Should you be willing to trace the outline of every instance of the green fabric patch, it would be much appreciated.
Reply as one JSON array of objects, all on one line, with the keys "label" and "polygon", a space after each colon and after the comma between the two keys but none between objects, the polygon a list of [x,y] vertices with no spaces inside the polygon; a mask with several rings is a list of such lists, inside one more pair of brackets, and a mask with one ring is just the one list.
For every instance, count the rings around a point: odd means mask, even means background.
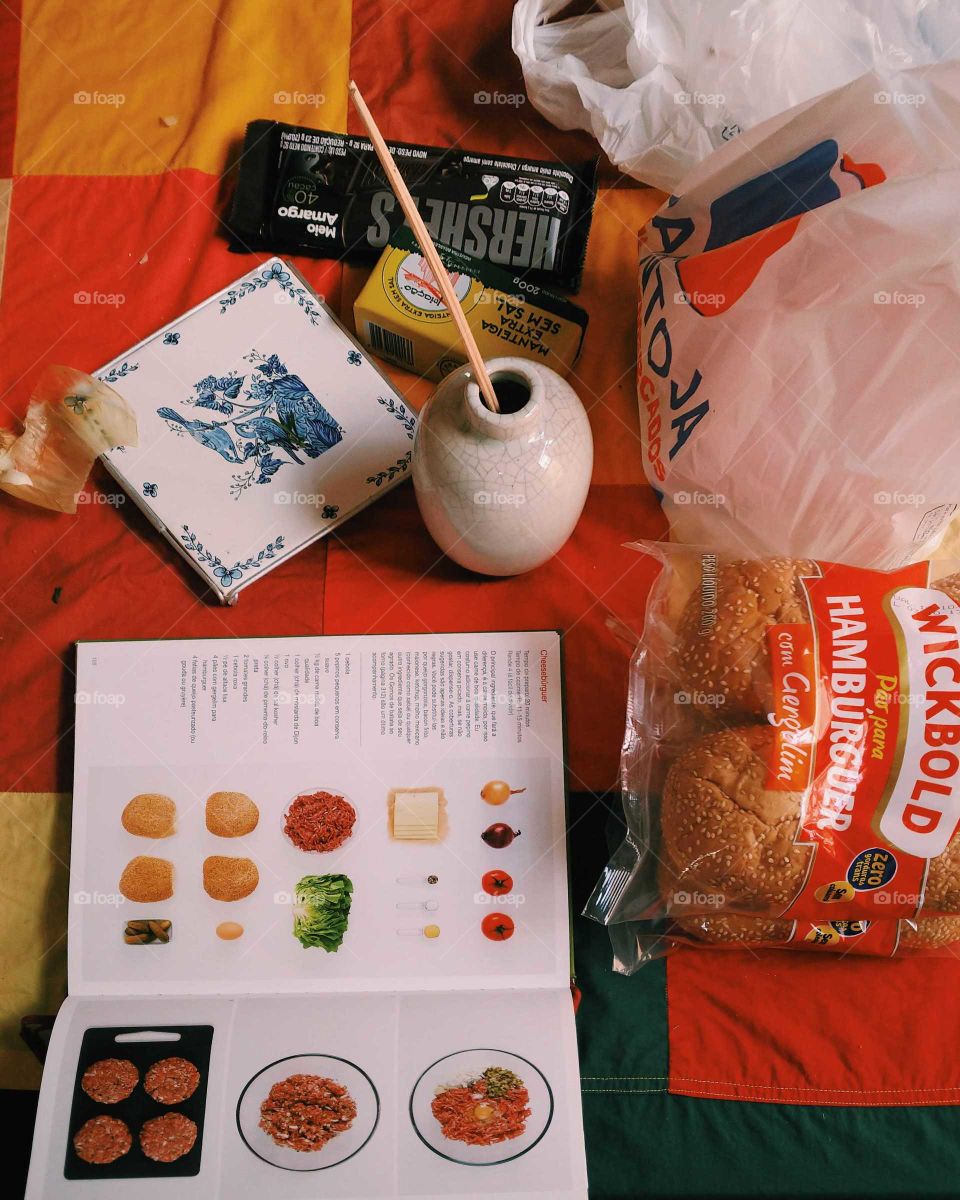
[{"label": "green fabric patch", "polygon": [[[889,1198],[901,1196],[956,1197],[960,1194],[960,1107],[821,1107],[697,1099],[668,1094],[668,1039],[665,961],[654,962],[629,979],[612,973],[609,935],[599,924],[574,917],[574,953],[582,999],[578,1020],[582,1092],[591,1200],[708,1196]],[[604,827],[609,806],[620,802],[573,796],[571,800],[571,858],[575,913],[582,907],[607,855]]]},{"label": "green fabric patch", "polygon": [[665,1094],[649,1095],[591,1091],[585,1082],[583,1099],[591,1200],[700,1196],[813,1197],[957,1197],[960,1174],[960,1108],[954,1106],[897,1108],[815,1107],[696,1099]]}]

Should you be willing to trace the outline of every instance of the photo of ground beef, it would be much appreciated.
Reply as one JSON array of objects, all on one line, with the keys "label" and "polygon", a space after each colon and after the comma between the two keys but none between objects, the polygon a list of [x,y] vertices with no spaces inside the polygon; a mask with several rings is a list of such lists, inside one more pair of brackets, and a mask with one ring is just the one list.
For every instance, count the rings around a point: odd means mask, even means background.
[{"label": "photo of ground beef", "polygon": [[85,1071],[81,1080],[81,1088],[94,1101],[104,1104],[116,1104],[130,1096],[139,1081],[139,1071],[133,1063],[124,1059],[109,1058],[100,1060],[90,1065]]},{"label": "photo of ground beef", "polygon": [[132,1137],[129,1129],[125,1122],[117,1118],[105,1115],[90,1119],[77,1131],[73,1138],[73,1144],[76,1154],[83,1162],[96,1165],[105,1165],[113,1162],[120,1158],[130,1150],[132,1143]]},{"label": "photo of ground beef", "polygon": [[194,1146],[197,1136],[197,1126],[193,1120],[181,1113],[175,1112],[147,1120],[142,1127],[139,1135],[140,1145],[144,1155],[156,1162],[171,1163],[186,1155]]},{"label": "photo of ground beef", "polygon": [[320,1150],[334,1137],[350,1128],[357,1113],[357,1106],[346,1087],[327,1077],[303,1074],[296,1074],[274,1084],[260,1108],[260,1126],[277,1144],[298,1151],[311,1152]]},{"label": "photo of ground beef", "polygon": [[300,794],[289,805],[285,818],[284,832],[294,845],[305,851],[328,852],[338,848],[351,836],[357,815],[353,806],[341,795],[321,790],[316,792]]},{"label": "photo of ground beef", "polygon": [[180,1103],[192,1096],[200,1082],[200,1073],[194,1064],[181,1057],[169,1057],[159,1061],[149,1068],[144,1079],[144,1088],[151,1097],[160,1104],[169,1105]]}]

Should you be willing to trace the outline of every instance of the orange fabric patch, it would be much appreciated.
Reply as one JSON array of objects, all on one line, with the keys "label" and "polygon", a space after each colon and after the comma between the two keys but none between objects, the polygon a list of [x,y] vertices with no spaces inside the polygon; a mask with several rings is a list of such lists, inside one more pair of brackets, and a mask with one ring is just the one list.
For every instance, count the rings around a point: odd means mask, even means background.
[{"label": "orange fabric patch", "polygon": [[100,0],[94,7],[65,0],[23,0],[23,27],[15,172],[19,175],[39,172],[78,175],[150,174],[168,169],[194,168],[218,175],[227,171],[229,157],[241,141],[246,121],[264,116],[336,130],[345,128],[352,0],[324,0],[323,5],[270,6],[238,0],[206,0],[178,5],[132,4],[124,0]]}]

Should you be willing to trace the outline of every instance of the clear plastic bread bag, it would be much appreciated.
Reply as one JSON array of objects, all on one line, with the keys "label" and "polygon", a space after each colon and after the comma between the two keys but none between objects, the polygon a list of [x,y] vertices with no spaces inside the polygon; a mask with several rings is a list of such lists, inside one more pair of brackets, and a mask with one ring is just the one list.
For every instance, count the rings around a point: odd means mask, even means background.
[{"label": "clear plastic bread bag", "polygon": [[782,950],[829,954],[836,957],[871,958],[960,957],[960,916],[920,917],[904,919],[808,921],[718,913],[712,916],[703,915],[645,921],[629,921],[609,926],[615,972],[631,975],[640,967],[682,948],[746,951]]},{"label": "clear plastic bread bag", "polygon": [[[960,914],[960,651],[960,578],[953,563],[914,563],[889,573],[789,557],[735,559],[693,547],[648,543],[634,547],[659,559],[663,567],[649,597],[643,635],[632,661],[621,776],[626,833],[590,898],[586,913],[608,925],[670,918],[674,922],[734,914],[813,927],[833,923],[896,921]],[[673,925],[653,929],[705,940],[704,928]]]}]

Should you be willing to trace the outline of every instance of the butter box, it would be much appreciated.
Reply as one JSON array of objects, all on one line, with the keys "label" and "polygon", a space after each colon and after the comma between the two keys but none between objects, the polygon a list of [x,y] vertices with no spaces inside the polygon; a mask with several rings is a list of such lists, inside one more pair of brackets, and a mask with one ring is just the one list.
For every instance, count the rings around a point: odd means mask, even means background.
[{"label": "butter box", "polygon": [[[438,380],[468,362],[433,275],[411,231],[404,226],[393,237],[354,303],[355,326],[359,340],[376,355],[425,377]],[[518,356],[539,362],[565,376],[579,355],[589,315],[567,299],[507,271],[439,243],[438,249],[483,357]]]}]

